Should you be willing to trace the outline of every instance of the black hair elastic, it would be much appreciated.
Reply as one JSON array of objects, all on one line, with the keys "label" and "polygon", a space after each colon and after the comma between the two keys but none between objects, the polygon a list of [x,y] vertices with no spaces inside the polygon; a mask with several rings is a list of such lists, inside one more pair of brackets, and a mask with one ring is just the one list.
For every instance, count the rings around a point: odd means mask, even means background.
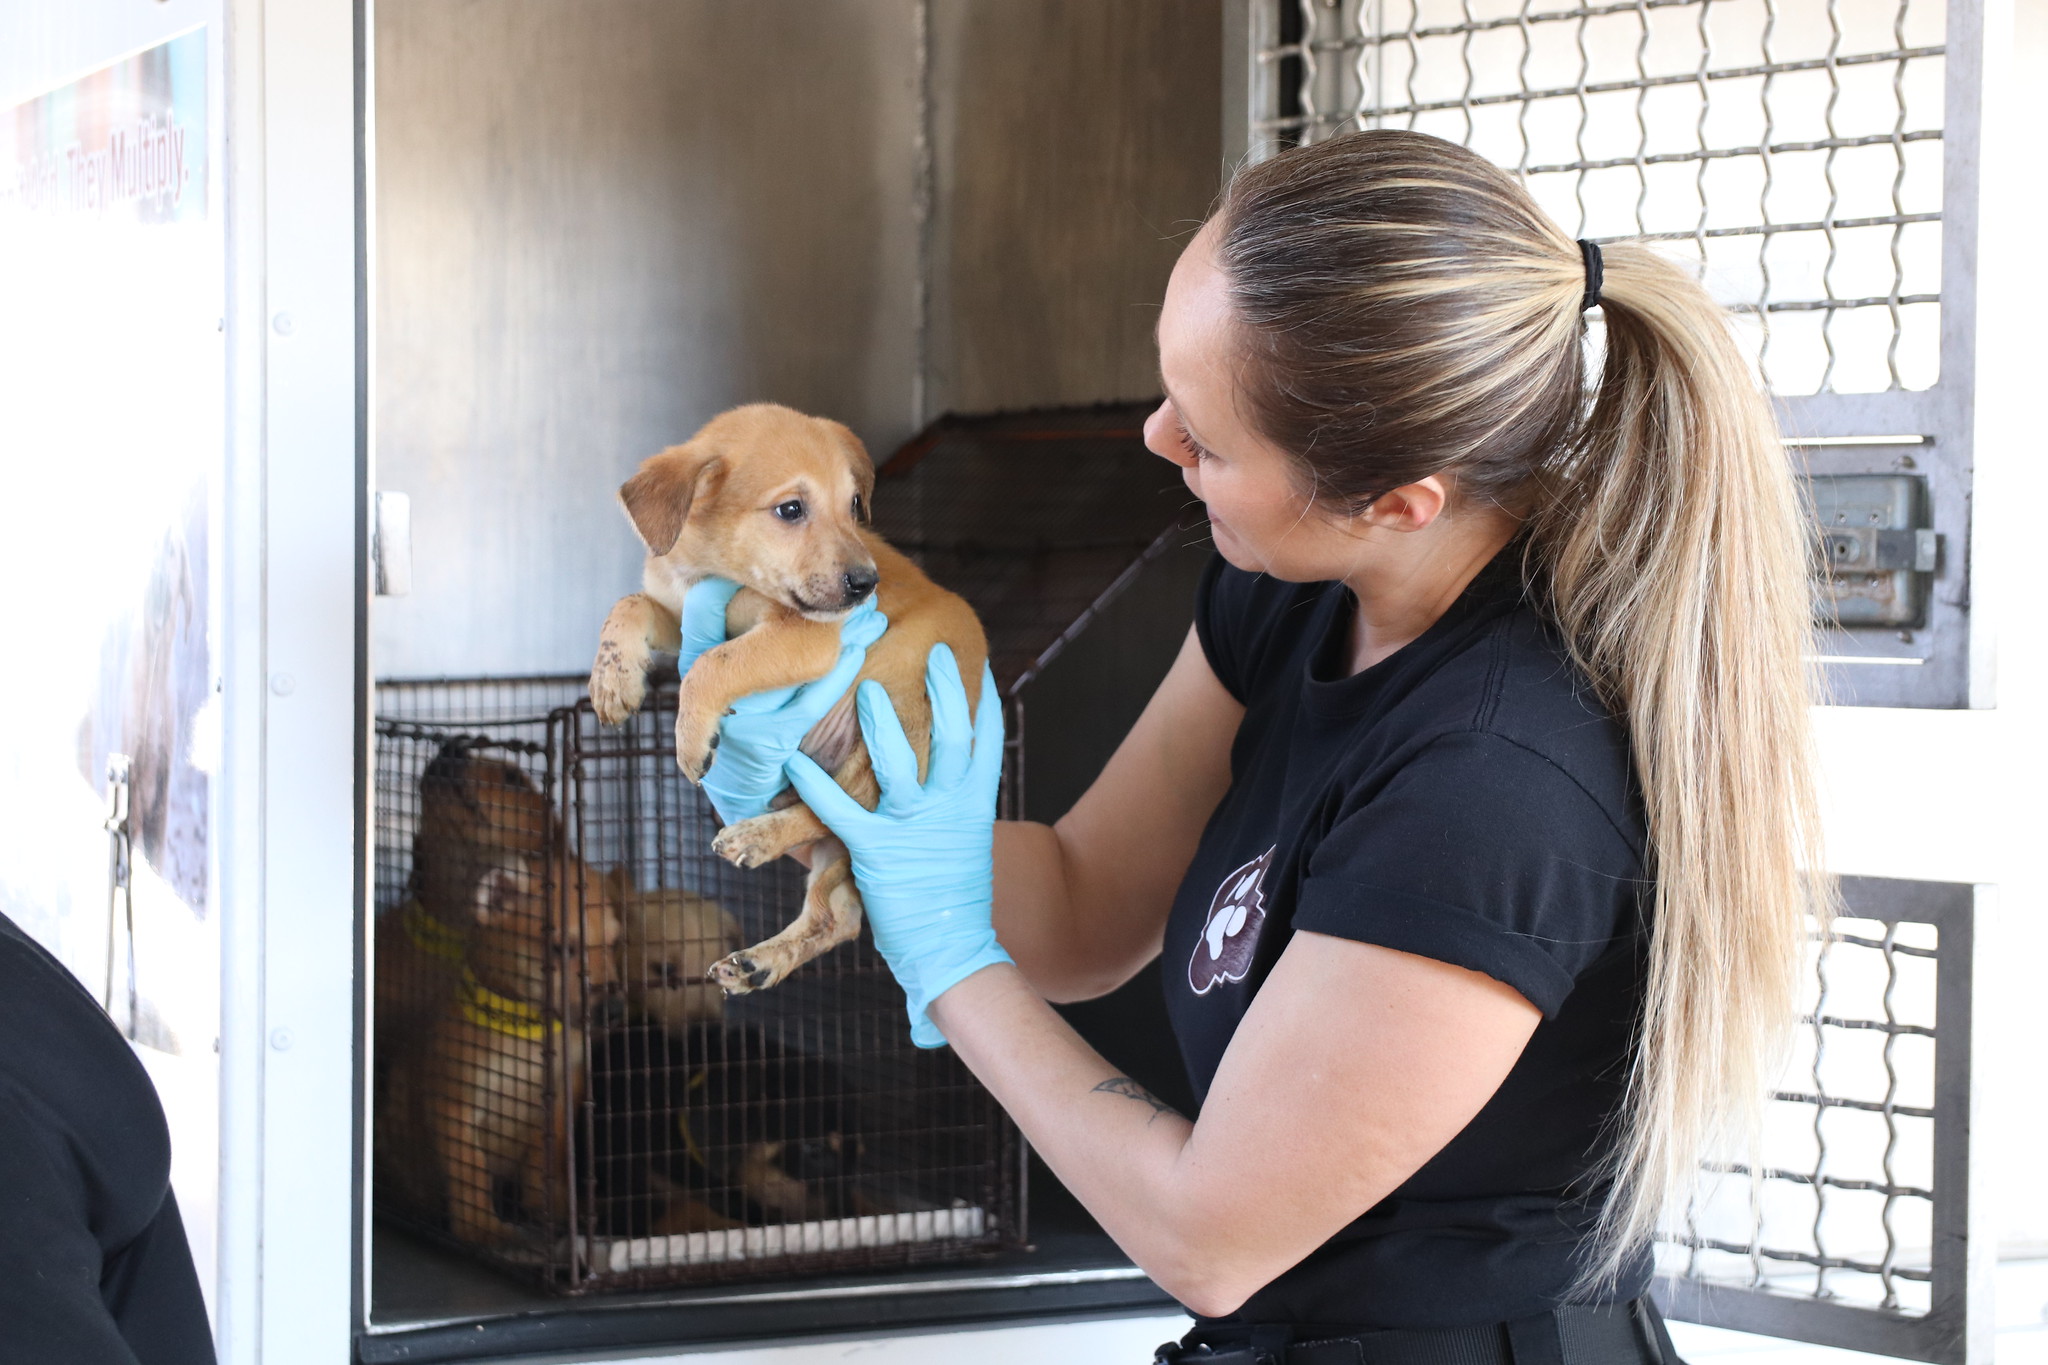
[{"label": "black hair elastic", "polygon": [[1604,268],[1601,250],[1597,243],[1590,240],[1580,239],[1577,243],[1581,251],[1584,265],[1586,286],[1582,304],[1582,311],[1590,309],[1601,304],[1601,291],[1604,280]]}]

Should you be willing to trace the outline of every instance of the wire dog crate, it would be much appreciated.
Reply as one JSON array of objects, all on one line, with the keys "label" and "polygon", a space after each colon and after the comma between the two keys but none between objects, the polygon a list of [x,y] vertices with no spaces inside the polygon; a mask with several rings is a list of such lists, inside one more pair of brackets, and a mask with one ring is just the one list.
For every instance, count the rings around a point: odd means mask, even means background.
[{"label": "wire dog crate", "polygon": [[[377,696],[375,1202],[379,1215],[563,1293],[891,1269],[989,1254],[1024,1240],[1024,1147],[1006,1116],[953,1055],[910,1045],[900,991],[866,937],[811,962],[775,989],[727,1000],[703,976],[717,958],[780,930],[803,901],[803,873],[787,861],[749,871],[710,853],[716,815],[674,764],[675,685],[672,672],[622,728],[600,726],[577,677],[383,682]],[[1010,727],[1003,807],[1022,810],[1024,693],[1032,680],[1150,560],[1178,540],[1179,481],[1141,446],[1142,406],[940,421],[881,469],[877,527],[981,614]]]},{"label": "wire dog crate", "polygon": [[1021,1238],[1018,1139],[998,1109],[950,1053],[917,1051],[908,1041],[900,991],[866,942],[813,962],[779,990],[726,1002],[702,974],[714,959],[779,929],[802,898],[802,875],[791,866],[738,870],[708,852],[716,819],[674,766],[672,681],[620,730],[600,727],[575,678],[387,684],[379,689],[378,776],[377,1206],[380,1214],[563,1292],[889,1268],[982,1254]]}]

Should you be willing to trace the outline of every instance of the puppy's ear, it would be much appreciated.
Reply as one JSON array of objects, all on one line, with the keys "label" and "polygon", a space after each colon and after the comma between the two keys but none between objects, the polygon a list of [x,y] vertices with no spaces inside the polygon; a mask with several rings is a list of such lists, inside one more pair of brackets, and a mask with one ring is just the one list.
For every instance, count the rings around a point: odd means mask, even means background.
[{"label": "puppy's ear", "polygon": [[832,428],[845,450],[849,466],[854,475],[861,500],[863,521],[872,521],[872,500],[875,481],[875,469],[871,458],[863,443],[846,425],[827,419],[827,425]]},{"label": "puppy's ear", "polygon": [[609,870],[604,876],[604,892],[608,900],[616,906],[623,907],[635,889],[630,869],[623,864]]},{"label": "puppy's ear", "polygon": [[643,462],[638,472],[619,489],[619,500],[650,553],[662,555],[671,551],[696,501],[714,495],[725,468],[715,452],[696,442],[665,450]]},{"label": "puppy's ear", "polygon": [[521,897],[529,893],[531,878],[524,866],[515,862],[498,862],[485,869],[475,889],[473,913],[476,924],[487,925],[494,919],[511,913]]}]

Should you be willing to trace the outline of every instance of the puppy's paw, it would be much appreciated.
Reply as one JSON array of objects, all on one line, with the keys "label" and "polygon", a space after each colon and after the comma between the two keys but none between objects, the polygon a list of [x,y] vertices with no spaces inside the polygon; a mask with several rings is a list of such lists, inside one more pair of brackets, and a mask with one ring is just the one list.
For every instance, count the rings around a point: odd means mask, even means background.
[{"label": "puppy's paw", "polygon": [[713,759],[719,738],[718,717],[714,716],[707,725],[685,713],[679,717],[676,729],[676,750],[678,764],[687,779],[694,784],[700,785]]},{"label": "puppy's paw", "polygon": [[589,692],[597,718],[606,725],[619,725],[641,708],[646,694],[646,658],[630,658],[617,641],[608,638],[601,641],[589,682]]},{"label": "puppy's paw", "polygon": [[739,867],[751,869],[765,865],[785,851],[775,837],[780,823],[772,813],[723,827],[714,838],[711,846],[714,853]]},{"label": "puppy's paw", "polygon": [[777,985],[787,974],[787,969],[777,966],[765,954],[757,956],[752,950],[742,950],[716,962],[707,973],[707,978],[716,984],[729,996],[745,994]]}]

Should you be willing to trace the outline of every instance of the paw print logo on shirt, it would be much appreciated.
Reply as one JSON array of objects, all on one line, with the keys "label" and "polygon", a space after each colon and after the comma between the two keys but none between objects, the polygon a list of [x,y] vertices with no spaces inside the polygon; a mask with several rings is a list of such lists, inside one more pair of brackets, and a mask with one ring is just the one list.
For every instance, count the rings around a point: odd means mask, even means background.
[{"label": "paw print logo on shirt", "polygon": [[1264,879],[1278,846],[1273,847],[1229,874],[1219,884],[1190,960],[1188,974],[1190,986],[1197,995],[1206,994],[1216,983],[1242,981],[1250,970],[1265,917],[1262,888]]}]

